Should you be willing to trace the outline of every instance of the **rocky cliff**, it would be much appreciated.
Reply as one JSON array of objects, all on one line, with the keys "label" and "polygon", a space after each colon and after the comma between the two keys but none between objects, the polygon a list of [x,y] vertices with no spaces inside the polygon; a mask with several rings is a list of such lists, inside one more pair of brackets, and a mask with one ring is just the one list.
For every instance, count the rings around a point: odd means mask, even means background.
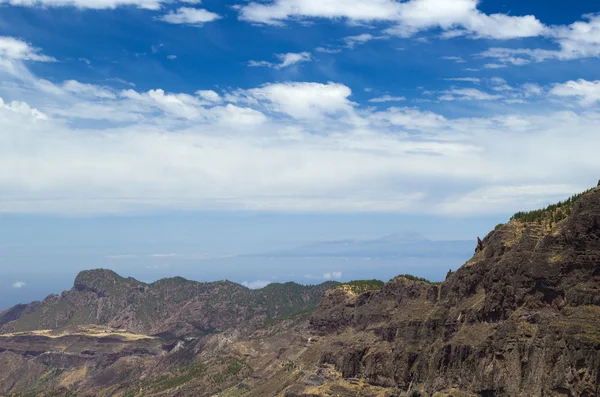
[{"label": "rocky cliff", "polygon": [[314,333],[331,338],[320,357],[321,362],[334,364],[346,378],[363,378],[372,384],[422,391],[427,395],[452,390],[460,390],[482,396],[598,396],[600,381],[600,189],[594,189],[575,199],[528,217],[518,216],[505,225],[500,225],[480,242],[473,258],[439,285],[399,277],[384,285],[382,289],[357,295],[338,287],[327,293],[320,308],[309,320]]}]

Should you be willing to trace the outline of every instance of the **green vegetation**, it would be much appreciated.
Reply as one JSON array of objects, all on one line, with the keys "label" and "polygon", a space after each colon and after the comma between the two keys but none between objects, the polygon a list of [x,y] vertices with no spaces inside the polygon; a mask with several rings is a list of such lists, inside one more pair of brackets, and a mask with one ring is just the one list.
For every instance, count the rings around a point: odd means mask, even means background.
[{"label": "green vegetation", "polygon": [[296,362],[292,360],[288,360],[284,366],[284,368],[286,372],[290,372],[294,371],[297,367]]},{"label": "green vegetation", "polygon": [[514,214],[510,219],[526,223],[535,222],[541,223],[545,218],[555,223],[559,222],[569,216],[571,213],[572,208],[575,203],[579,199],[584,195],[590,192],[592,188],[581,193],[572,196],[566,200],[550,205],[545,208],[526,212],[521,211]]},{"label": "green vegetation", "polygon": [[230,378],[239,374],[242,370],[246,368],[251,369],[245,361],[237,359],[230,359],[226,361],[227,366],[220,374],[216,375],[213,379],[216,384],[220,384],[224,382]]},{"label": "green vegetation", "polygon": [[503,225],[504,227],[504,223],[500,223],[496,225],[494,229],[495,230],[499,230]]},{"label": "green vegetation", "polygon": [[197,363],[195,363],[179,371],[173,375],[165,375],[155,379],[144,388],[150,389],[152,393],[158,393],[180,386],[190,381],[195,378],[203,376],[207,369],[205,365]]},{"label": "green vegetation", "polygon": [[434,282],[424,278],[418,277],[408,274],[403,274],[399,275],[395,278],[404,278],[414,281],[424,282],[431,285],[438,285],[442,283],[440,282]]},{"label": "green vegetation", "polygon": [[372,280],[355,280],[337,285],[332,289],[343,289],[346,291],[351,292],[355,294],[360,294],[369,291],[373,291],[380,290],[383,286],[385,282],[378,280],[374,279]]}]

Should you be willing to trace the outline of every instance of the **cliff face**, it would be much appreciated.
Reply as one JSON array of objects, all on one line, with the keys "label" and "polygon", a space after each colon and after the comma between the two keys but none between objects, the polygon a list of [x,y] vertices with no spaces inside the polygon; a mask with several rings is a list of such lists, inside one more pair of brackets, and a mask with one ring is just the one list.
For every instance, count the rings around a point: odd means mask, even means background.
[{"label": "cliff face", "polygon": [[439,285],[399,277],[386,284],[381,290],[355,295],[338,288],[327,293],[320,308],[310,319],[311,329],[318,334],[332,339],[321,355],[321,362],[334,364],[348,378],[364,378],[374,385],[396,386],[403,390],[419,388],[428,394],[456,389],[482,396],[599,396],[600,379],[600,190],[596,189],[584,195],[568,208],[569,216],[556,222],[546,216],[531,222],[514,220],[492,232],[481,241],[473,258]]}]

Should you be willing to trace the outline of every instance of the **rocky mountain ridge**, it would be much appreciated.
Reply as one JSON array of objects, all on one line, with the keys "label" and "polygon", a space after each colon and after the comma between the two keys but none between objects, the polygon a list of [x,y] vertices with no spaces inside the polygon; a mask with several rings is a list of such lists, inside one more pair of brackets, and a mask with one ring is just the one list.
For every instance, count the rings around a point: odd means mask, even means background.
[{"label": "rocky mountain ridge", "polygon": [[264,288],[253,290],[229,281],[202,283],[188,280],[178,277],[160,280],[148,285],[132,278],[123,278],[111,270],[97,269],[80,272],[75,279],[73,288],[58,295],[50,295],[41,302],[35,302],[28,305],[19,305],[0,314],[0,333],[53,329],[71,325],[103,325],[143,334],[161,334],[174,336],[189,335],[195,336],[224,331],[234,326],[240,330],[250,330],[262,326],[265,322],[281,319],[316,308],[323,293],[337,283],[329,282],[314,286],[306,286],[293,283],[271,284]]}]

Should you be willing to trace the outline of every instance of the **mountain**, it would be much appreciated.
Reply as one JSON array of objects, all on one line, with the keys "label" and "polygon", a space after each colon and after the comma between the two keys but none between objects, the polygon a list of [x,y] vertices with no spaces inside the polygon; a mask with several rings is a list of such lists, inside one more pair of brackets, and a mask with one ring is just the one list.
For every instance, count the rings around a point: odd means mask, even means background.
[{"label": "mountain", "polygon": [[306,287],[284,283],[253,292],[231,282],[195,283],[178,278],[145,284],[102,270],[81,273],[72,290],[29,305],[15,307],[0,314],[0,391],[15,396],[185,396],[306,397],[329,396],[396,397],[404,396],[467,397],[595,397],[600,395],[600,187],[544,209],[515,215],[507,224],[499,225],[477,244],[473,257],[439,284],[403,274],[386,283],[370,280]]},{"label": "mountain", "polygon": [[296,257],[330,257],[391,258],[434,258],[443,257],[447,258],[458,257],[467,257],[472,252],[473,242],[461,240],[451,241],[436,241],[430,240],[419,234],[410,232],[388,235],[377,239],[363,240],[348,239],[344,240],[319,242],[285,250],[281,250],[255,254],[245,256],[254,257],[273,257],[277,258]]},{"label": "mountain", "polygon": [[123,278],[111,270],[98,269],[80,272],[76,278],[72,289],[59,295],[50,295],[42,302],[35,302],[25,306],[20,305],[0,314],[0,333],[53,329],[74,325],[103,325],[132,332],[151,335],[159,334],[172,336],[197,335],[223,331],[234,326],[240,329],[251,329],[261,326],[265,321],[292,316],[318,306],[321,294],[336,283],[327,282],[317,286],[305,286],[294,283],[271,284],[264,288],[253,290],[229,281],[201,283],[178,277],[160,280],[150,285],[131,278]]},{"label": "mountain", "polygon": [[328,293],[319,309],[310,319],[311,329],[326,340],[318,361],[333,364],[347,378],[362,378],[373,384],[415,390],[426,395],[521,396],[599,396],[600,384],[600,188],[541,211],[517,214],[509,224],[499,226],[481,241],[473,258],[439,285],[399,277],[385,284],[381,290],[357,295],[339,288]]}]

